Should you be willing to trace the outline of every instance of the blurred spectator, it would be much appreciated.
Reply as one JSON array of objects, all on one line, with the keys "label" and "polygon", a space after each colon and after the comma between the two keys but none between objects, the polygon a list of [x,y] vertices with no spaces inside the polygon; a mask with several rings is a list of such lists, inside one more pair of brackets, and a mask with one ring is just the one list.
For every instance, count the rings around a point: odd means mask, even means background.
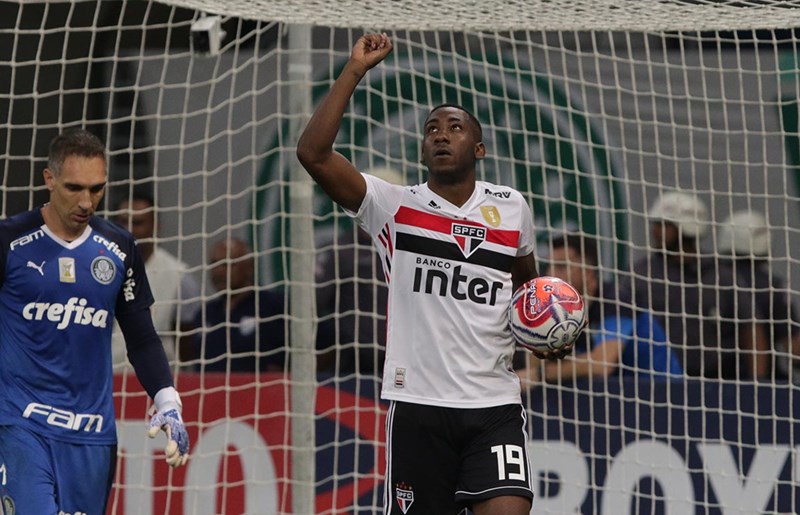
[{"label": "blurred spectator", "polygon": [[[332,372],[340,375],[356,373],[381,378],[385,355],[387,302],[388,292],[384,271],[368,233],[355,226],[351,230],[345,231],[335,244],[318,257],[316,270],[317,296],[317,310],[320,321],[317,332],[318,370]],[[399,171],[389,168],[374,168],[366,172],[394,184],[403,184],[403,176]]]},{"label": "blurred spectator", "polygon": [[284,297],[282,293],[271,290],[257,290],[254,284],[254,256],[247,243],[237,238],[221,240],[213,245],[209,254],[210,280],[217,292],[201,309],[196,322],[204,330],[197,335],[195,348],[200,359],[200,368],[206,371],[257,372],[284,371],[286,350]]},{"label": "blurred spectator", "polygon": [[621,304],[617,298],[615,285],[611,282],[601,282],[598,267],[598,249],[596,239],[573,233],[554,237],[551,241],[547,275],[558,277],[568,282],[580,292],[584,300],[588,325],[575,345],[573,354],[560,361],[545,361],[540,363],[529,353],[528,365],[520,374],[523,383],[536,382],[541,378],[548,382],[588,378],[597,379],[613,375],[643,379],[661,379],[682,375],[683,371],[677,357],[670,348],[663,329],[650,312],[645,310],[634,310]]},{"label": "blurred spectator", "polygon": [[[132,196],[119,203],[115,211],[114,221],[131,232],[136,239],[138,248],[145,263],[145,268],[155,302],[151,309],[155,328],[161,338],[167,357],[174,364],[189,341],[188,333],[194,327],[193,323],[200,305],[200,290],[199,283],[193,274],[188,271],[188,265],[181,261],[165,250],[155,245],[154,239],[157,227],[155,211],[155,202],[151,196],[134,190]],[[112,340],[112,362],[116,371],[128,365],[125,343],[119,327],[115,322]]]},{"label": "blurred spectator", "polygon": [[800,359],[796,359],[791,356],[800,357],[800,320],[798,311],[791,299],[791,294],[784,280],[772,271],[769,258],[770,250],[769,228],[765,217],[760,213],[744,210],[735,213],[721,225],[718,235],[718,252],[734,268],[739,285],[749,290],[754,297],[755,318],[763,328],[766,337],[778,352],[774,354],[774,371],[779,378],[790,378],[795,382],[800,382]]},{"label": "blurred spectator", "polygon": [[694,195],[678,192],[669,192],[660,197],[649,212],[652,250],[649,255],[634,263],[630,291],[623,295],[625,299],[629,297],[634,306],[651,310],[666,329],[668,338],[676,352],[686,373],[691,376],[734,379],[768,376],[768,343],[762,331],[754,324],[752,297],[743,289],[737,288],[732,267],[719,264],[716,258],[700,256],[698,240],[708,232],[708,212],[704,203]]}]

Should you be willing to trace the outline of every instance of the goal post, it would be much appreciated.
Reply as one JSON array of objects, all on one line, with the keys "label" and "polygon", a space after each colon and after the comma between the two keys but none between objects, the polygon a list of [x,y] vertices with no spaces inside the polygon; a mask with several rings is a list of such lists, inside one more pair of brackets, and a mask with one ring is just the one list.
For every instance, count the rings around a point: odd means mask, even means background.
[{"label": "goal post", "polygon": [[[386,312],[383,268],[346,214],[314,186],[295,158],[297,136],[345,63],[355,40],[366,31],[387,31],[395,51],[365,77],[350,102],[335,146],[360,169],[406,185],[427,180],[419,160],[422,123],[431,106],[447,102],[465,105],[483,124],[487,153],[478,178],[516,188],[527,199],[534,217],[540,270],[546,269],[551,237],[568,229],[598,240],[598,276],[620,290],[629,285],[633,265],[654,247],[650,214],[661,195],[677,191],[697,196],[707,207],[706,233],[700,240],[700,255],[711,260],[723,257],[730,216],[746,209],[763,215],[770,282],[755,289],[795,302],[800,288],[800,58],[800,2],[787,0],[579,0],[476,2],[271,0],[79,1],[0,1],[0,213],[4,218],[47,201],[42,178],[50,138],[67,127],[84,126],[101,136],[109,147],[109,185],[100,216],[115,217],[119,201],[144,190],[156,199],[154,244],[181,260],[201,285],[199,296],[185,301],[207,306],[240,292],[253,293],[255,315],[224,315],[222,322],[173,323],[165,335],[184,340],[194,352],[172,363],[194,449],[187,468],[170,472],[142,427],[149,402],[130,371],[115,375],[120,459],[109,509],[114,513],[380,513],[383,497],[385,407],[379,396]],[[536,496],[533,513],[783,513],[797,511],[800,432],[790,336],[800,330],[790,314],[772,310],[776,323],[768,327],[770,365],[781,373],[759,381],[692,378],[658,382],[596,375],[586,382],[553,378],[525,393]],[[210,248],[226,238],[241,238],[250,246],[256,281],[236,291],[217,291],[211,280]],[[260,295],[269,290],[283,300],[280,314],[263,314]],[[712,311],[682,315],[688,321],[723,324],[733,321]],[[282,322],[287,338],[276,343],[265,323]],[[213,332],[224,332],[225,351],[214,348]],[[757,312],[758,301],[743,295],[751,303],[736,314]],[[719,294],[733,296],[746,287],[738,283]],[[686,337],[667,330],[670,341]],[[237,349],[238,341],[261,342]]]}]

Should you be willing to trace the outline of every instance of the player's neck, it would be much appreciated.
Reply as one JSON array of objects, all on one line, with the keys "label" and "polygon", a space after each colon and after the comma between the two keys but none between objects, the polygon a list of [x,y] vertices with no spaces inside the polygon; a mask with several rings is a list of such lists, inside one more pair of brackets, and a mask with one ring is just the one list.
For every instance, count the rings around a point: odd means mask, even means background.
[{"label": "player's neck", "polygon": [[82,226],[78,229],[71,229],[64,224],[59,218],[50,204],[48,203],[41,207],[40,211],[45,224],[51,233],[57,237],[67,242],[71,242],[83,235],[86,230],[86,226]]},{"label": "player's neck", "polygon": [[455,206],[460,207],[464,205],[469,200],[473,194],[475,189],[475,182],[474,180],[451,183],[444,183],[434,180],[429,180],[428,185],[429,189]]}]

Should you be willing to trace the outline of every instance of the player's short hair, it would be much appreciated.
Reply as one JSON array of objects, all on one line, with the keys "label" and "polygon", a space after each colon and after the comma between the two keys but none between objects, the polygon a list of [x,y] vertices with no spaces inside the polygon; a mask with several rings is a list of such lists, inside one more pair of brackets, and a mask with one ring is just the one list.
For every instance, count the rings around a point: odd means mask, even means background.
[{"label": "player's short hair", "polygon": [[467,114],[468,118],[472,124],[479,142],[483,140],[482,131],[482,127],[479,121],[471,112],[461,105],[452,103],[444,103],[439,105],[438,105],[431,109],[428,115],[429,118],[435,111],[444,108],[454,108],[459,110]]},{"label": "player's short hair", "polygon": [[551,239],[551,249],[562,248],[572,249],[581,257],[581,261],[584,266],[595,267],[599,264],[598,246],[597,241],[593,237],[579,233],[565,233],[554,235]]},{"label": "player's short hair", "polygon": [[99,138],[93,134],[83,129],[69,129],[64,131],[53,139],[49,145],[48,168],[54,175],[59,175],[64,162],[69,156],[78,156],[88,158],[92,158],[99,157],[106,161],[106,151],[105,146]]}]

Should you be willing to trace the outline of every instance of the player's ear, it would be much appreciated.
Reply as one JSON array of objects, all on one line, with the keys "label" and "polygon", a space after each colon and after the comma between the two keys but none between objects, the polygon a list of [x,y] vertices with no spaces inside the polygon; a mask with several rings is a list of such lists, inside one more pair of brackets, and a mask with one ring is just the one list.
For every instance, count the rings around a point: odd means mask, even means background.
[{"label": "player's ear", "polygon": [[48,168],[43,169],[43,176],[48,190],[53,192],[54,186],[55,176],[53,172]]},{"label": "player's ear", "polygon": [[486,151],[485,146],[483,142],[479,142],[475,144],[475,157],[479,160],[484,158],[486,154]]}]

